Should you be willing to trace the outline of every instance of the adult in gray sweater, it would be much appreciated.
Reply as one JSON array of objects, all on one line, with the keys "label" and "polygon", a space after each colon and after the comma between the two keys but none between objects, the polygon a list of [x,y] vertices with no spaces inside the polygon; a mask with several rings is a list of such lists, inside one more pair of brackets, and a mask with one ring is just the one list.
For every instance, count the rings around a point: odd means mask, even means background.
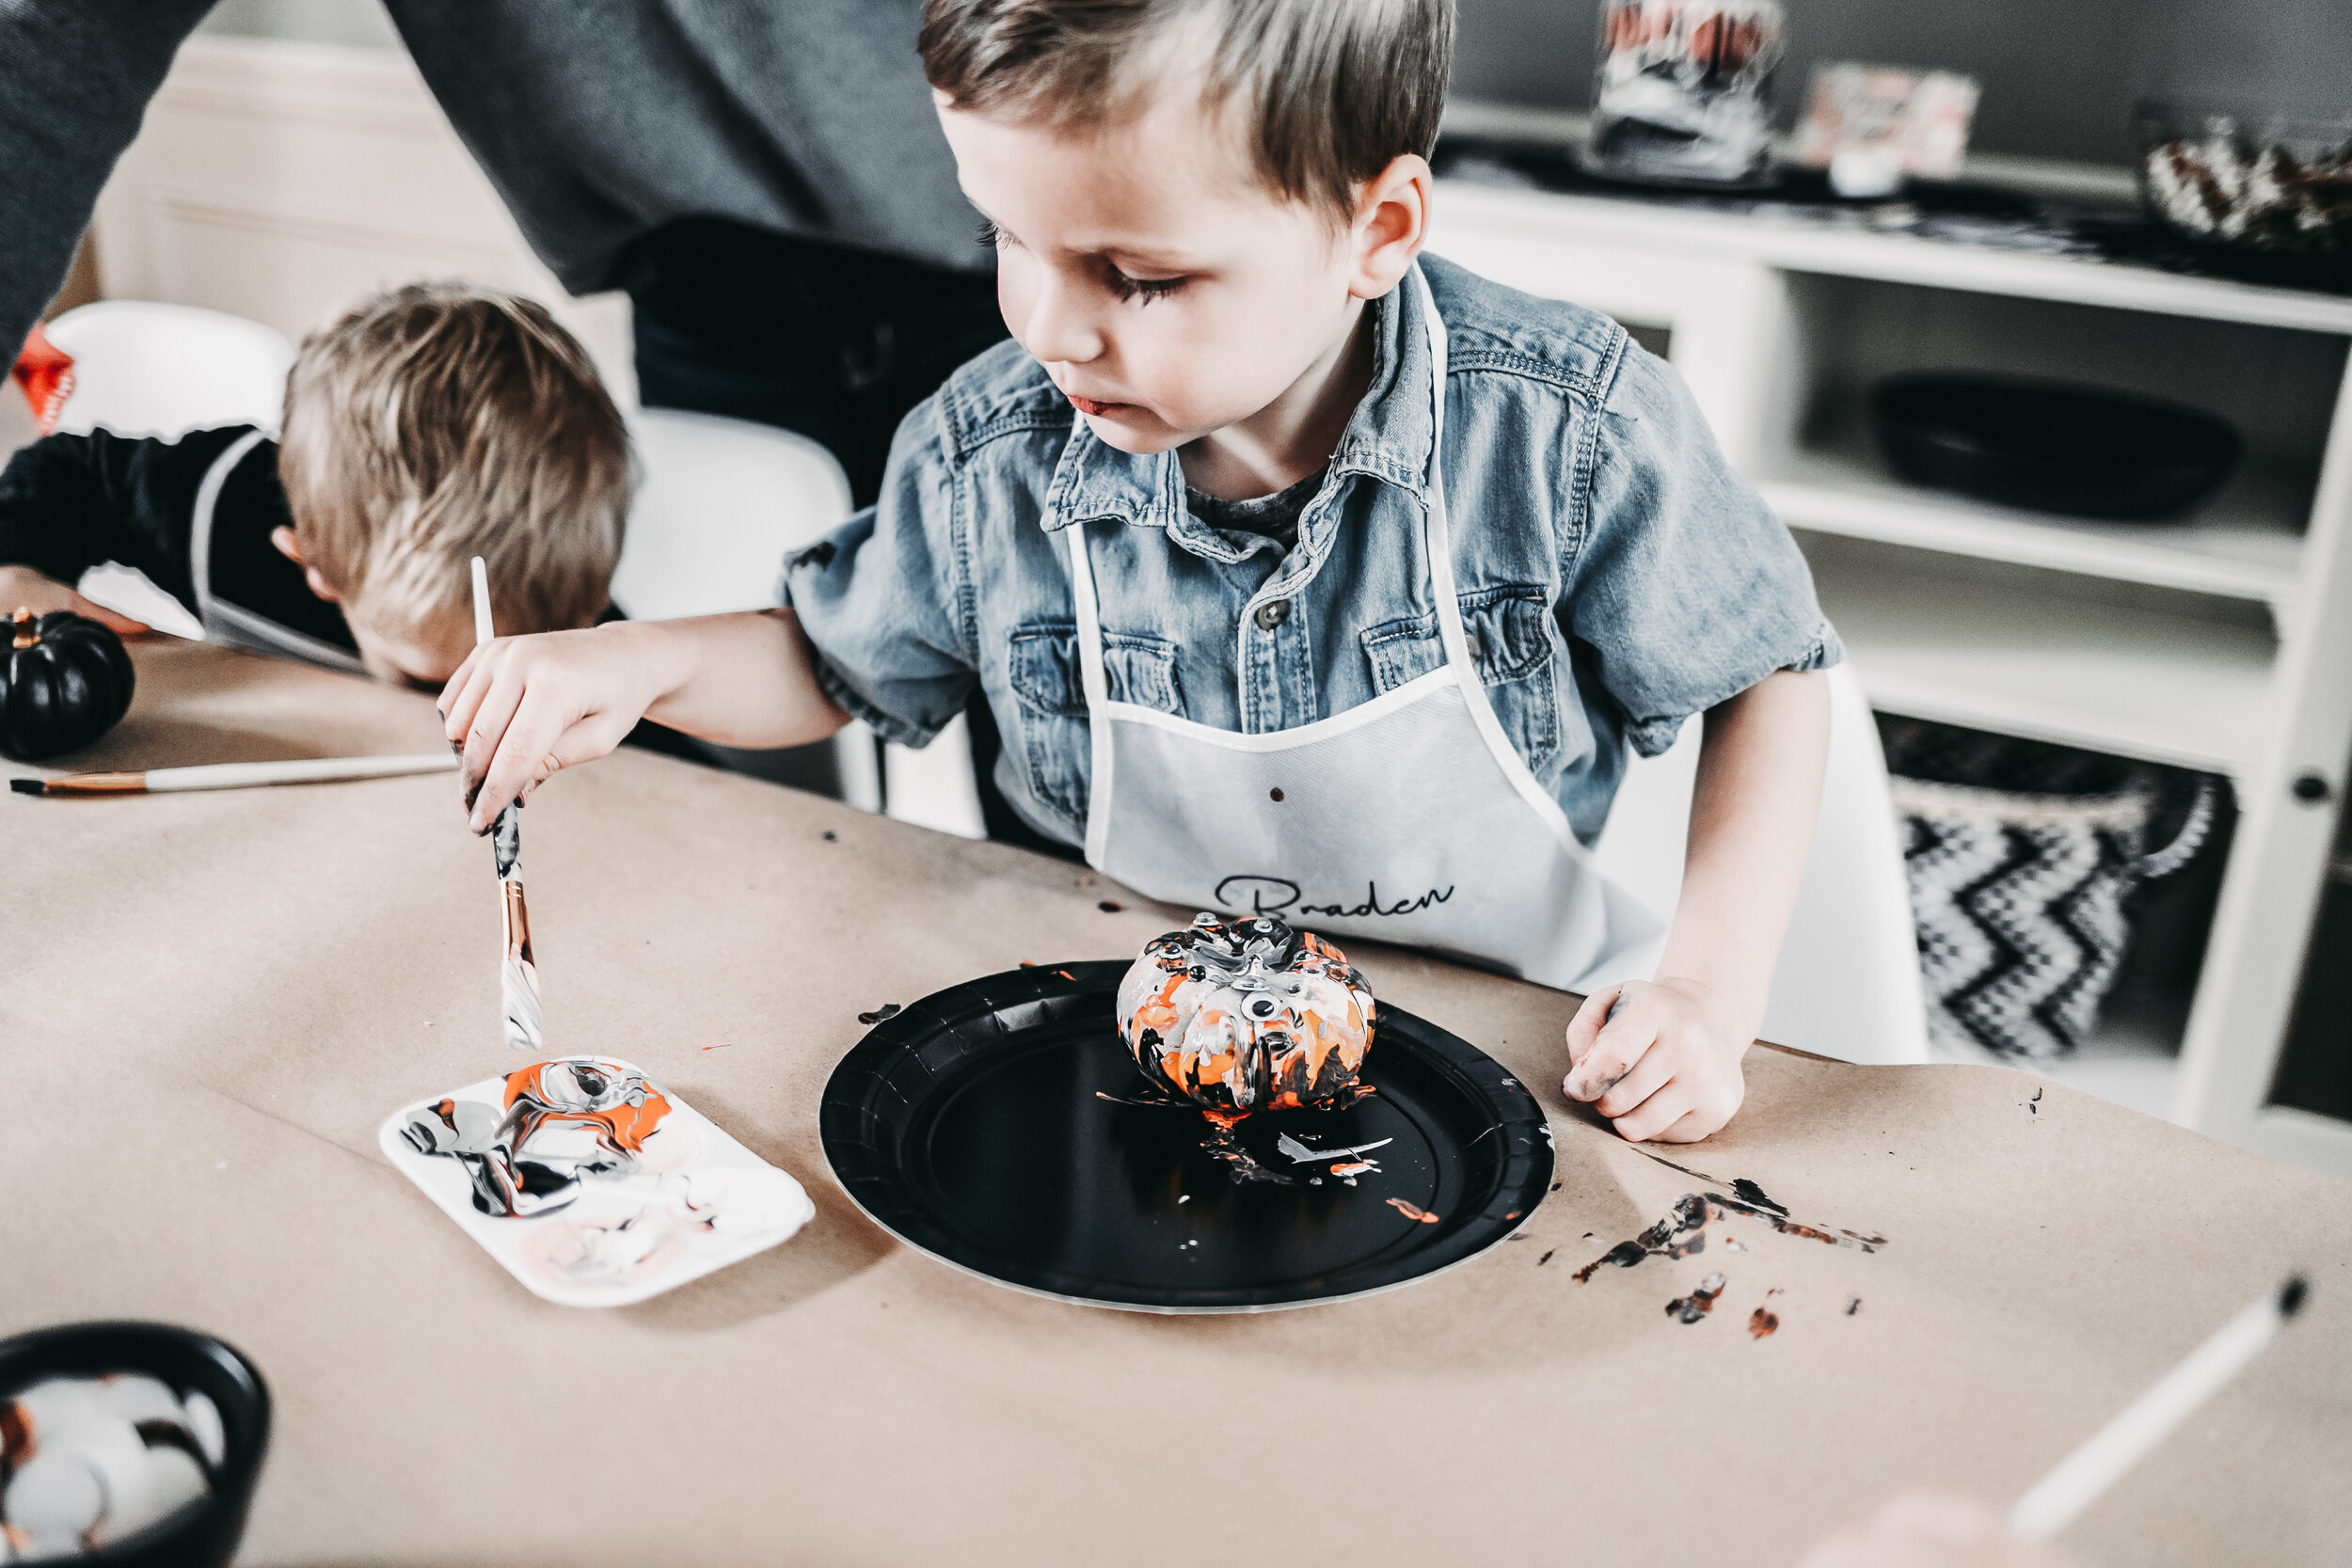
[{"label": "adult in gray sweater", "polygon": [[[897,420],[960,362],[1002,336],[990,272],[914,50],[922,0],[384,0],[422,75],[541,258],[573,293],[626,288],[636,303],[639,379],[646,404],[732,414],[803,430],[841,457],[861,501],[872,497]],[[9,0],[0,10],[0,342],[18,344],[60,283],[102,187],[179,48],[213,0]]]}]

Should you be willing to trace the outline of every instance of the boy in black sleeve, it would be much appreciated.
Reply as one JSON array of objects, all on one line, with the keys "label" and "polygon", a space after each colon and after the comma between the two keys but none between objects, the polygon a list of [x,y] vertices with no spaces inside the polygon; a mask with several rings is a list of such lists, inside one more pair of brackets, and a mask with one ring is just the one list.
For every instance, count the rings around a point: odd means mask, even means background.
[{"label": "boy in black sleeve", "polygon": [[0,610],[73,610],[127,632],[145,628],[82,597],[71,585],[102,562],[134,567],[196,614],[211,640],[436,689],[472,645],[467,559],[484,555],[498,584],[501,625],[537,631],[590,626],[606,607],[629,498],[626,428],[580,345],[535,303],[452,285],[413,285],[376,298],[307,339],[289,379],[282,445],[249,425],[200,431],[170,442],[106,433],[49,436],[21,451],[0,474]]}]

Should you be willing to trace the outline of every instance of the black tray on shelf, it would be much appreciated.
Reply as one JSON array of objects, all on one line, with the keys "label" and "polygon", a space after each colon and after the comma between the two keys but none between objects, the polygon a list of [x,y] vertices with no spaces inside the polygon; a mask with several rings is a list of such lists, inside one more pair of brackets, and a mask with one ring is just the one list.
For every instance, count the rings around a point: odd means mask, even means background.
[{"label": "black tray on shelf", "polygon": [[[881,1022],[838,1064],[823,1096],[819,1124],[827,1159],[850,1197],[885,1230],[939,1260],[1016,1289],[1083,1304],[1167,1313],[1254,1311],[1335,1301],[1400,1286],[1466,1260],[1520,1228],[1548,1192],[1553,1166],[1550,1134],[1540,1104],[1510,1072],[1470,1045],[1406,1011],[1382,1003],[1364,1078],[1377,1092],[1343,1110],[1263,1113],[1244,1118],[1235,1133],[1249,1155],[1293,1182],[1244,1181],[1204,1147],[1215,1130],[1194,1107],[1156,1104],[1115,1031],[1115,993],[1129,963],[1113,959],[1022,968],[930,995]],[[1280,1152],[1283,1137],[1315,1148],[1340,1148],[1389,1139],[1353,1186]]]}]

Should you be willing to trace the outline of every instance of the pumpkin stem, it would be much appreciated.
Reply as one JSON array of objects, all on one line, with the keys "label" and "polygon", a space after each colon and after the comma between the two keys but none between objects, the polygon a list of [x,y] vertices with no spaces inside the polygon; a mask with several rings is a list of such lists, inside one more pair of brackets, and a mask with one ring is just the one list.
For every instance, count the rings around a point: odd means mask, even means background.
[{"label": "pumpkin stem", "polygon": [[28,649],[37,645],[39,640],[35,627],[35,619],[29,608],[20,607],[11,617],[14,632],[11,646],[13,650]]}]

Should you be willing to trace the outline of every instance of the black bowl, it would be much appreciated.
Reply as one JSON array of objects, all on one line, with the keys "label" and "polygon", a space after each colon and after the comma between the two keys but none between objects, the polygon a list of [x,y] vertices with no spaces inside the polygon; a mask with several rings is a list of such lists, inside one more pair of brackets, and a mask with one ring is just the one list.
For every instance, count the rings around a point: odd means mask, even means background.
[{"label": "black bowl", "polygon": [[1874,429],[1898,472],[1912,482],[2007,505],[2092,518],[2145,520],[2179,515],[2211,493],[2227,476],[2240,454],[2240,438],[2227,423],[2200,410],[2089,387],[1978,374],[1931,372],[1896,376],[1877,384],[1869,397]]},{"label": "black bowl", "polygon": [[55,1376],[93,1377],[115,1372],[138,1372],[155,1377],[183,1393],[199,1389],[211,1399],[221,1416],[226,1446],[209,1495],[146,1529],[99,1549],[60,1560],[76,1568],[221,1568],[231,1560],[240,1540],[268,1438],[270,1404],[266,1385],[251,1363],[217,1339],[172,1325],[130,1322],[102,1322],[56,1326],[0,1340],[0,1396],[7,1396]]}]

